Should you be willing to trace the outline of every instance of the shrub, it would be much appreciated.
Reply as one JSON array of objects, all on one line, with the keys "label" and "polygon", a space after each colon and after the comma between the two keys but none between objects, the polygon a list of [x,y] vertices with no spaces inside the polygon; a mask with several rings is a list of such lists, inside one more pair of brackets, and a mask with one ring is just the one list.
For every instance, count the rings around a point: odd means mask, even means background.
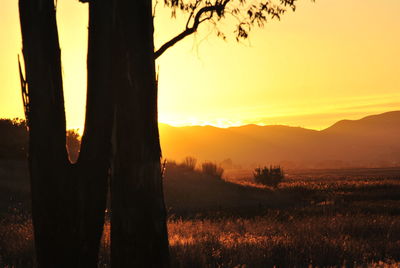
[{"label": "shrub", "polygon": [[192,171],[194,171],[197,163],[197,159],[193,157],[187,156],[183,161],[182,165],[186,167],[188,169]]},{"label": "shrub", "polygon": [[270,167],[270,168],[266,167],[260,168],[256,168],[253,174],[255,182],[258,183],[268,186],[275,187],[277,187],[280,182],[284,179],[284,174],[282,169],[279,165],[274,167]]},{"label": "shrub", "polygon": [[204,162],[202,165],[202,173],[206,174],[207,175],[221,179],[224,171],[224,169],[216,164],[212,162]]}]

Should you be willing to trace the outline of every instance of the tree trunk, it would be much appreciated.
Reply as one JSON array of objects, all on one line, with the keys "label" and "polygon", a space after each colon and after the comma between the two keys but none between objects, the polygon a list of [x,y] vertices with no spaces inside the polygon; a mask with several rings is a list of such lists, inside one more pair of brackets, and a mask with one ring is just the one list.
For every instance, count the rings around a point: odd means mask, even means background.
[{"label": "tree trunk", "polygon": [[[65,145],[65,118],[59,45],[54,4],[53,0],[19,0],[26,79],[22,84],[30,136],[30,149],[29,154],[32,200],[32,211],[38,267],[96,267],[99,244],[104,218],[108,176],[111,127],[115,118],[115,155],[112,185],[112,265],[116,267],[169,267],[168,241],[160,166],[160,149],[157,116],[157,89],[154,64],[153,26],[150,1],[115,0],[113,8],[110,0],[98,0],[90,3],[87,110],[85,128],[80,155],[77,164],[71,165]],[[111,86],[117,88],[114,108]],[[113,35],[111,39],[111,18],[114,22]]]},{"label": "tree trunk", "polygon": [[59,45],[54,6],[52,1],[44,1],[20,0],[19,4],[22,36],[23,40],[23,52],[25,63],[27,102],[26,109],[30,137],[29,152],[29,159],[31,180],[32,210],[37,258],[39,267],[64,267],[75,264],[76,248],[73,242],[77,236],[75,207],[76,209],[76,185],[75,180],[70,178],[72,170],[69,163],[65,143],[65,119]]},{"label": "tree trunk", "polygon": [[19,5],[26,78],[22,85],[30,137],[29,156],[32,203],[32,214],[38,267],[97,267],[98,251],[103,225],[109,166],[110,136],[112,127],[113,103],[111,96],[110,48],[111,0],[99,0],[90,5],[90,32],[89,36],[87,118],[82,145],[82,153],[76,165],[70,163],[66,149],[66,128],[62,82],[60,52],[55,13],[54,0],[20,0]]},{"label": "tree trunk", "polygon": [[111,202],[112,214],[111,237],[111,259],[113,267],[169,267],[169,255],[165,208],[163,196],[160,162],[161,153],[159,140],[157,112],[157,86],[155,74],[154,46],[153,41],[153,26],[151,1],[143,0],[134,1],[128,0],[115,0],[113,34],[114,53],[113,60],[113,84],[116,90],[115,137],[114,151],[113,174],[111,185]]},{"label": "tree trunk", "polygon": [[97,267],[99,246],[104,223],[104,216],[108,186],[108,181],[110,164],[111,136],[113,121],[113,99],[111,85],[111,6],[111,0],[98,0],[89,2],[89,22],[88,55],[87,63],[88,77],[85,129],[82,139],[81,151],[77,164],[78,179],[79,229],[79,247],[80,251],[79,260],[79,267]]}]

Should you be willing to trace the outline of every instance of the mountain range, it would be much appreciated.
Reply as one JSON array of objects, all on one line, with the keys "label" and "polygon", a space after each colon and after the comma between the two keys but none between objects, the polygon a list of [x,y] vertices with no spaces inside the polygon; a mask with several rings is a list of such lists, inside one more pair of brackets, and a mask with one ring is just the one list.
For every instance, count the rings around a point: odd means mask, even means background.
[{"label": "mountain range", "polygon": [[365,117],[359,120],[342,120],[325,129],[319,131],[302,128],[279,125],[261,126],[253,125],[225,128],[219,128],[211,126],[200,126],[174,127],[160,123],[160,135],[164,158],[180,161],[187,156],[192,156],[201,161],[213,161],[221,164],[226,168],[236,168],[253,167],[263,165],[281,165],[287,168],[331,168],[400,166],[400,110]]}]

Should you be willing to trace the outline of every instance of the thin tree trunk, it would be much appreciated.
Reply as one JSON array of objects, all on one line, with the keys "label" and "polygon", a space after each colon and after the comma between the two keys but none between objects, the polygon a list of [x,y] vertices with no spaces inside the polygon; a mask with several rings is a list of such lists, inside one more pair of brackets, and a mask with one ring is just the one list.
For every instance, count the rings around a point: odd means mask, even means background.
[{"label": "thin tree trunk", "polygon": [[71,170],[65,144],[65,119],[59,46],[54,6],[53,1],[27,0],[20,0],[19,4],[26,78],[27,104],[26,108],[30,138],[29,151],[32,203],[32,211],[38,267],[59,267],[74,266],[76,259],[76,247],[73,242],[77,236],[75,221],[77,216],[73,208],[76,208],[76,185],[75,180],[70,178]]},{"label": "thin tree trunk", "polygon": [[111,14],[112,0],[97,0],[89,2],[89,37],[87,66],[88,70],[88,81],[85,129],[82,139],[81,151],[77,164],[79,214],[79,239],[80,258],[79,267],[97,267],[99,246],[104,223],[104,214],[106,207],[106,200],[108,188],[108,180],[110,164],[111,135],[113,122],[113,99],[111,85]]},{"label": "thin tree trunk", "polygon": [[128,0],[115,0],[114,13],[114,29],[113,84],[116,89],[115,151],[111,189],[112,222],[111,227],[111,259],[113,267],[169,267],[169,256],[165,206],[163,197],[160,158],[161,154],[159,141],[157,111],[157,86],[155,74],[155,68],[151,1],[143,0],[134,1]]},{"label": "thin tree trunk", "polygon": [[77,164],[71,166],[66,149],[66,129],[62,83],[60,52],[55,13],[54,0],[19,0],[19,6],[26,79],[22,84],[30,137],[29,156],[32,203],[32,213],[38,267],[97,267],[98,252],[104,219],[104,215],[110,157],[110,139],[113,112],[110,76],[110,34],[111,16],[110,0],[99,0],[90,5],[90,33],[89,37],[87,117],[82,145],[82,152]]}]

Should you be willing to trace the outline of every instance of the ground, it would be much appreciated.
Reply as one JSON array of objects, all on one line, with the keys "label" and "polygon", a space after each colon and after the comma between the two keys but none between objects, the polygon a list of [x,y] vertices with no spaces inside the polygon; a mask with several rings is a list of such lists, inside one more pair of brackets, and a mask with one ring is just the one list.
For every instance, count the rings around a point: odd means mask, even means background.
[{"label": "ground", "polygon": [[[400,168],[382,169],[329,170],[309,171],[290,171],[284,182],[275,189],[255,185],[249,177],[228,181],[206,175],[173,163],[167,166],[164,180],[166,200],[169,216],[168,225],[171,256],[173,267],[330,267],[340,266],[355,267],[400,267]],[[29,267],[34,265],[33,237],[29,209],[29,187],[25,161],[0,161],[0,266]],[[107,219],[102,242],[99,267],[109,267],[109,223]]]}]

